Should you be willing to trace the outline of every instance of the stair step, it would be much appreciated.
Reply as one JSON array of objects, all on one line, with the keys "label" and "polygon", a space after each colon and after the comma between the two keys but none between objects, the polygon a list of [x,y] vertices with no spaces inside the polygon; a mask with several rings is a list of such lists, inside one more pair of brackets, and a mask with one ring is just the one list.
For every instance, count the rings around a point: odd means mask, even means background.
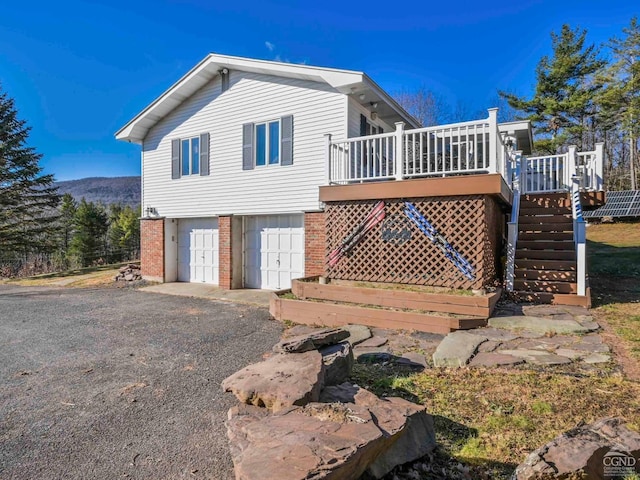
[{"label": "stair step", "polygon": [[577,284],[573,283],[553,281],[546,281],[524,280],[516,279],[514,282],[514,288],[519,291],[546,292],[553,293],[577,294]]},{"label": "stair step", "polygon": [[535,206],[537,207],[522,205],[520,205],[519,214],[521,216],[528,216],[551,215],[571,215],[572,213],[571,207],[545,207]]},{"label": "stair step", "polygon": [[519,237],[516,247],[519,250],[523,249],[542,250],[549,250],[570,251],[575,252],[575,246],[573,240],[561,240],[557,241],[541,240],[525,240]]},{"label": "stair step", "polygon": [[564,207],[571,206],[571,201],[568,193],[545,193],[541,194],[536,194],[522,195],[520,199],[521,206],[533,207]]},{"label": "stair step", "polygon": [[573,305],[591,308],[589,289],[587,289],[588,294],[585,296],[581,296],[573,294],[550,293],[546,292],[518,291],[513,292],[520,301],[542,304],[567,305]]},{"label": "stair step", "polygon": [[544,223],[540,224],[520,223],[519,226],[519,232],[573,232],[573,223],[564,223]]},{"label": "stair step", "polygon": [[544,214],[546,215],[524,216],[520,216],[518,220],[518,224],[539,224],[562,223],[568,223],[572,224],[572,214]]},{"label": "stair step", "polygon": [[575,261],[576,257],[574,250],[543,250],[521,249],[516,250],[516,259],[545,260],[571,260]]},{"label": "stair step", "polygon": [[556,282],[576,282],[576,271],[547,270],[549,269],[542,270],[536,269],[524,269],[520,268],[515,270],[515,280],[538,280]]},{"label": "stair step", "polygon": [[554,241],[573,240],[573,232],[548,232],[540,232],[520,233],[517,240],[528,241],[534,241],[539,240]]},{"label": "stair step", "polygon": [[515,261],[515,269],[542,270],[571,271],[576,271],[576,260],[558,260],[536,259],[517,259]]}]

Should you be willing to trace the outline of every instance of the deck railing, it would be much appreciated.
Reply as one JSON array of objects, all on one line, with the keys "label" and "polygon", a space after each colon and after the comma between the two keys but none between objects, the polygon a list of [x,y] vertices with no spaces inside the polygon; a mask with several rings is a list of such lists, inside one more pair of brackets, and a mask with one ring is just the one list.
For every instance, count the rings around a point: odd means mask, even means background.
[{"label": "deck railing", "polygon": [[577,176],[581,190],[596,191],[601,191],[603,187],[604,143],[597,143],[594,151],[578,152],[576,146],[569,146],[567,152],[562,154],[534,157],[523,157],[525,164],[523,172],[523,193],[565,192],[572,190],[573,178]]},{"label": "deck railing", "polygon": [[442,176],[465,173],[487,173],[491,167],[489,146],[490,142],[491,126],[489,119],[480,121],[459,123],[448,125],[422,128],[403,132],[403,178],[410,178],[432,176]]},{"label": "deck railing", "polygon": [[392,132],[368,136],[352,138],[346,140],[333,142],[329,139],[329,182],[339,184],[377,180],[383,180],[394,179],[396,174],[395,162],[396,140],[396,134]]},{"label": "deck railing", "polygon": [[327,146],[328,184],[344,184],[395,179],[399,180],[422,177],[498,172],[497,147],[499,134],[497,124],[497,109],[490,109],[488,119],[415,129],[405,130],[403,122],[397,123],[395,132],[351,138],[344,140],[334,140],[327,134]]},{"label": "deck railing", "polygon": [[327,184],[344,184],[443,176],[489,173],[500,173],[509,187],[513,187],[514,173],[518,168],[521,193],[565,192],[571,190],[573,175],[579,176],[581,190],[603,190],[603,144],[596,144],[595,151],[577,152],[576,147],[571,146],[566,153],[528,158],[521,155],[514,155],[512,139],[501,134],[497,121],[497,109],[488,109],[488,118],[480,120],[414,129],[405,129],[402,122],[396,123],[396,131],[335,141],[330,135],[326,135]]}]

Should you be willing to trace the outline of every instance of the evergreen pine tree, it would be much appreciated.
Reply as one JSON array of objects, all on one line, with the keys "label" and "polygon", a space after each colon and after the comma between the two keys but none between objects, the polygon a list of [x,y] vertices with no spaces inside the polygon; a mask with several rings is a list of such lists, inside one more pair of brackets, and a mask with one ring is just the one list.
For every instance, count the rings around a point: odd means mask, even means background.
[{"label": "evergreen pine tree", "polygon": [[43,175],[39,162],[41,156],[34,148],[27,145],[30,128],[24,120],[19,119],[14,100],[5,93],[0,84],[0,258],[8,259],[25,258],[31,253],[49,252],[55,248],[56,227],[55,210],[60,198],[53,184],[54,179],[52,175]]},{"label": "evergreen pine tree", "polygon": [[60,248],[65,254],[69,251],[74,230],[74,225],[77,208],[77,203],[71,194],[65,193],[62,197],[62,201],[59,209],[60,215],[59,219],[61,232],[60,233],[61,237]]},{"label": "evergreen pine tree", "polygon": [[598,58],[595,46],[585,46],[586,30],[573,30],[565,23],[559,34],[551,32],[553,53],[551,58],[544,56],[540,61],[536,70],[537,83],[533,97],[528,99],[504,92],[499,92],[513,108],[524,113],[524,117],[532,121],[536,138],[536,150],[546,153],[557,153],[563,145],[576,144],[580,150],[584,149],[583,135],[589,119],[593,118],[594,108],[594,99],[601,86],[595,79],[595,74],[603,67],[604,62]]},{"label": "evergreen pine tree", "polygon": [[636,16],[630,20],[630,25],[623,29],[624,37],[620,39],[612,38],[609,45],[612,53],[612,62],[607,69],[604,77],[607,84],[599,98],[602,109],[602,115],[606,120],[607,127],[611,129],[620,128],[629,143],[629,187],[634,190],[638,188],[637,176],[638,148],[638,139],[640,135],[640,25]]},{"label": "evergreen pine tree", "polygon": [[106,261],[106,235],[109,225],[107,212],[101,205],[88,202],[83,198],[77,208],[74,221],[74,233],[71,242],[71,254],[76,257],[82,266],[87,266],[100,260],[101,258]]}]

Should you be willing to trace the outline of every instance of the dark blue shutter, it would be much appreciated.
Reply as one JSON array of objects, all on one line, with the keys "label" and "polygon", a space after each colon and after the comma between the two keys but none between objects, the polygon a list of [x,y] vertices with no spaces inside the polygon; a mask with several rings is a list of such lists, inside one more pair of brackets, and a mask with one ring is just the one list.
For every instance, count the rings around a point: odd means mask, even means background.
[{"label": "dark blue shutter", "polygon": [[281,165],[293,165],[293,116],[286,116],[281,118]]},{"label": "dark blue shutter", "polygon": [[172,175],[172,179],[176,179],[180,178],[181,174],[180,155],[180,139],[174,139],[171,143],[171,163],[172,167],[171,169]]},{"label": "dark blue shutter", "polygon": [[243,162],[242,166],[243,170],[249,170],[254,169],[254,153],[253,155],[254,147],[254,125],[253,123],[243,124]]},{"label": "dark blue shutter", "polygon": [[360,136],[366,136],[367,134],[367,120],[365,115],[361,114],[360,117]]},{"label": "dark blue shutter", "polygon": [[200,135],[200,149],[199,168],[201,176],[208,176],[210,173],[210,137],[209,133],[204,133]]}]

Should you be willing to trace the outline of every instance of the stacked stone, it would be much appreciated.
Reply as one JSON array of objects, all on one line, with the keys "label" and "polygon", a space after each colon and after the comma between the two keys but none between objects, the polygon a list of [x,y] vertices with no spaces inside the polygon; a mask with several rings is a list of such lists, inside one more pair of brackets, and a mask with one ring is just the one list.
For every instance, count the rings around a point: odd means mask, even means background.
[{"label": "stacked stone", "polygon": [[228,414],[227,431],[237,480],[356,479],[363,475],[375,479],[381,478],[397,466],[420,458],[435,449],[435,435],[432,418],[423,407],[397,397],[382,398],[348,381],[354,361],[349,331],[337,327],[283,340],[274,347],[274,354],[264,361],[247,367],[225,379],[222,384],[223,390],[233,393],[243,404],[231,408]]},{"label": "stacked stone", "polygon": [[131,282],[143,279],[142,278],[140,267],[140,265],[136,264],[128,264],[119,268],[119,273],[114,277],[114,281],[122,281]]}]

